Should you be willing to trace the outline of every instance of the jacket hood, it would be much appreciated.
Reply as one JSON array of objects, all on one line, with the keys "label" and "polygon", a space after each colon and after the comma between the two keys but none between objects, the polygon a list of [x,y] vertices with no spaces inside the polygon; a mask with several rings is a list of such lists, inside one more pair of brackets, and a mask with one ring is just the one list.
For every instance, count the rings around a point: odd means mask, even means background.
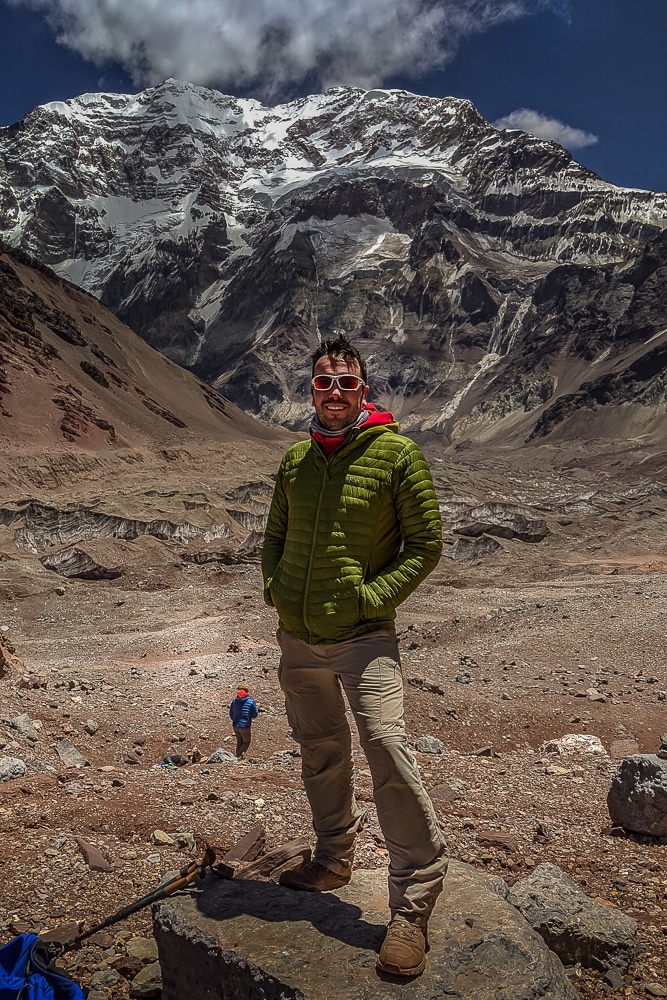
[{"label": "jacket hood", "polygon": [[360,425],[360,429],[365,429],[372,426],[388,425],[394,423],[398,429],[398,423],[390,411],[379,411],[375,405],[371,403],[366,403],[363,408],[368,414],[367,419]]},{"label": "jacket hood", "polygon": [[326,433],[315,430],[311,427],[311,437],[320,447],[324,453],[328,457],[350,442],[356,440],[367,432],[380,433],[387,431],[398,433],[399,426],[392,413],[388,411],[380,412],[374,404],[365,403],[358,418],[361,422],[339,434],[330,432]]}]

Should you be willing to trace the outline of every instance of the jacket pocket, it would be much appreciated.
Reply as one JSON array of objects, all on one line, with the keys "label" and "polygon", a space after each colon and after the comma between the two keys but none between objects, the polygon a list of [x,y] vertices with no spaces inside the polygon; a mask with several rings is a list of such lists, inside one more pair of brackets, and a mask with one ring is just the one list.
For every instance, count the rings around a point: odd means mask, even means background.
[{"label": "jacket pocket", "polygon": [[367,621],[386,620],[387,617],[393,617],[393,608],[388,607],[386,603],[377,599],[372,589],[369,585],[362,583],[359,588],[360,600],[360,614],[362,619]]},{"label": "jacket pocket", "polygon": [[302,630],[302,606],[303,594],[295,587],[290,585],[291,578],[289,572],[285,574],[285,566],[281,560],[276,569],[268,585],[270,602],[278,614],[280,620],[289,632],[293,632],[295,629]]},{"label": "jacket pocket", "polygon": [[279,600],[279,587],[282,563],[282,558],[276,566],[272,575],[267,581],[264,590],[265,599],[266,603],[273,607],[278,607],[275,600],[277,595]]}]

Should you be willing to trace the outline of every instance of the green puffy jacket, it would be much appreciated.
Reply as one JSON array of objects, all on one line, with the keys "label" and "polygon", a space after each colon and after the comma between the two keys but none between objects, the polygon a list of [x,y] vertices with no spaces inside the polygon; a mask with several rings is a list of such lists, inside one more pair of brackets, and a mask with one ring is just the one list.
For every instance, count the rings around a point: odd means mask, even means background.
[{"label": "green puffy jacket", "polygon": [[437,564],[442,550],[441,520],[428,464],[415,443],[397,433],[397,423],[352,429],[347,441],[328,460],[312,438],[289,447],[281,462],[267,524],[262,555],[265,601],[277,609],[281,627],[289,634],[312,644],[342,641],[380,629],[393,628],[396,609]]}]

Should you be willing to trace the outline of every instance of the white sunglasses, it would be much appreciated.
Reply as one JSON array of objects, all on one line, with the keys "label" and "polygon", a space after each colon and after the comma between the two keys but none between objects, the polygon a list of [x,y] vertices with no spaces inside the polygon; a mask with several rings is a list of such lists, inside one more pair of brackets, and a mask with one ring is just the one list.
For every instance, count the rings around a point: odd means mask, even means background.
[{"label": "white sunglasses", "polygon": [[335,382],[340,391],[352,392],[367,385],[362,378],[353,374],[346,374],[337,375],[317,375],[311,379],[311,384],[314,389],[320,391],[327,391],[331,390]]}]

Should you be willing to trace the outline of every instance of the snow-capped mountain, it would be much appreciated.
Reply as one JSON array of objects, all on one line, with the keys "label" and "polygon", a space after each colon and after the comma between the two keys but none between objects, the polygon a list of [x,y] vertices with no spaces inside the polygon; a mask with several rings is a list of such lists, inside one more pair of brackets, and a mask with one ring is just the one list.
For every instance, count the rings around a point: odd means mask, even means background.
[{"label": "snow-capped mountain", "polygon": [[667,335],[667,314],[659,289],[666,262],[667,196],[612,186],[578,164],[560,146],[518,132],[493,129],[467,101],[419,97],[402,91],[363,91],[344,87],[275,108],[171,80],[137,95],[94,94],[37,108],[20,123],[0,131],[0,235],[91,292],[156,348],[200,375],[250,412],[297,427],[308,410],[306,356],[320,338],[342,328],[369,354],[375,399],[394,410],[406,430],[444,433],[457,439],[498,433],[549,434],[578,410],[608,404],[665,408],[657,360],[642,369],[649,382],[635,376],[597,393],[588,385],[614,377],[661,347]]}]

